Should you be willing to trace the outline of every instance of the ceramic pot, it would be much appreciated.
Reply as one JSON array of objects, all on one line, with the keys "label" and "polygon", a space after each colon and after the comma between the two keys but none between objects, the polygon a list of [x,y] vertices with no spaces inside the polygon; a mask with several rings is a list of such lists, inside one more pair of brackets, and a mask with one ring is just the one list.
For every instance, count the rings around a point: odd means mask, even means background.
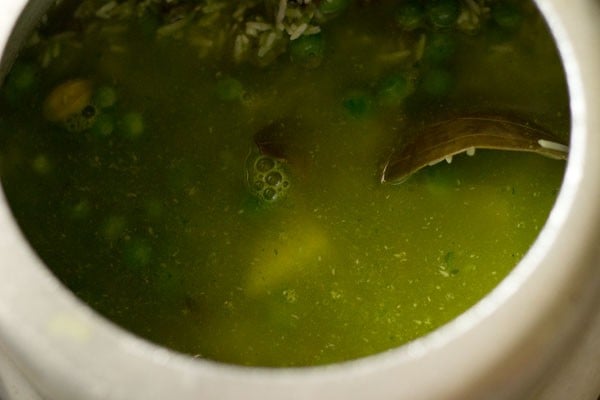
[{"label": "ceramic pot", "polygon": [[[502,283],[474,307],[435,332],[394,350],[347,363],[303,369],[275,369],[229,366],[187,357],[139,339],[101,317],[66,290],[37,257],[17,227],[4,197],[0,192],[0,396],[3,400],[46,399],[50,400],[223,399],[341,399],[514,399],[595,400],[600,393],[600,23],[600,2],[593,0],[538,0],[538,4],[556,40],[567,73],[572,114],[571,152],[562,189],[546,224],[530,251]],[[51,0],[5,0],[0,2],[0,75],[4,75],[20,46]]]}]

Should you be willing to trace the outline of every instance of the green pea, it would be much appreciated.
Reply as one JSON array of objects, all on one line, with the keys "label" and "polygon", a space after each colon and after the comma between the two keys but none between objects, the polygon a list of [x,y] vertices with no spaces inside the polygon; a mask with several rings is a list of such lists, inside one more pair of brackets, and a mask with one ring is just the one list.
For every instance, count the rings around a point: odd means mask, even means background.
[{"label": "green pea", "polygon": [[145,128],[144,125],[144,120],[142,114],[134,112],[130,112],[132,113],[125,114],[121,119],[119,126],[120,129],[125,136],[131,138],[136,138],[140,137],[143,133]]},{"label": "green pea", "polygon": [[493,5],[491,12],[492,18],[496,23],[499,26],[504,29],[512,31],[516,30],[520,27],[523,17],[518,7],[513,4],[505,2],[498,2]]},{"label": "green pea", "polygon": [[44,155],[38,155],[32,162],[31,167],[32,165],[32,168],[37,174],[42,175],[46,175],[50,173],[52,169],[52,165],[48,158]]},{"label": "green pea", "polygon": [[93,103],[97,106],[101,108],[108,108],[113,107],[117,100],[117,93],[115,89],[111,87],[107,86],[103,86],[98,88],[94,94],[93,99]]},{"label": "green pea", "polygon": [[92,209],[91,204],[86,200],[81,200],[72,207],[70,211],[70,217],[74,220],[81,220],[88,219],[91,213]]},{"label": "green pea", "polygon": [[38,71],[37,67],[31,64],[23,63],[16,63],[7,77],[4,90],[6,98],[12,103],[19,100],[25,95],[34,91],[38,84]]},{"label": "green pea", "polygon": [[446,33],[433,33],[427,37],[427,39],[424,51],[424,60],[436,63],[440,63],[449,60],[455,52],[457,47],[457,43],[456,39],[452,34]]},{"label": "green pea", "polygon": [[36,86],[38,79],[38,70],[33,64],[16,63],[12,69],[8,78],[7,84],[11,85],[15,89],[23,92],[30,91]]},{"label": "green pea", "polygon": [[322,0],[319,5],[319,11],[325,15],[337,14],[346,9],[350,2],[350,0]]},{"label": "green pea", "polygon": [[146,241],[135,239],[128,243],[127,242],[124,254],[126,263],[131,267],[137,268],[138,267],[144,267],[151,263],[152,257],[152,248]]},{"label": "green pea", "polygon": [[156,30],[157,31],[161,24],[161,18],[158,10],[147,10],[143,15],[138,18],[138,23],[140,31],[144,36],[150,37],[156,34]]},{"label": "green pea", "polygon": [[265,203],[257,196],[260,191],[256,191],[258,192],[254,194],[249,194],[243,198],[241,205],[241,209],[251,215],[256,213],[260,213],[265,211]]},{"label": "green pea", "polygon": [[303,36],[290,42],[290,57],[293,62],[304,66],[308,68],[317,68],[321,63],[323,58],[325,47],[322,35],[318,34]]},{"label": "green pea", "polygon": [[160,218],[164,213],[164,208],[161,202],[157,199],[151,199],[147,200],[144,205],[144,209],[146,217],[150,218],[155,220]]},{"label": "green pea", "polygon": [[216,94],[219,99],[225,101],[231,101],[240,100],[244,94],[244,88],[241,82],[236,79],[229,77],[220,79],[217,83],[216,90]]},{"label": "green pea", "polygon": [[410,94],[412,90],[410,82],[403,74],[393,74],[384,79],[378,86],[377,97],[379,103],[386,106],[396,106],[402,103],[406,97]]},{"label": "green pea", "polygon": [[105,137],[111,135],[115,128],[115,121],[113,116],[109,114],[100,114],[96,119],[91,129],[94,134],[101,137]]},{"label": "green pea", "polygon": [[454,25],[460,14],[460,6],[458,0],[431,0],[427,5],[427,11],[429,19],[434,26],[440,28],[448,28]]},{"label": "green pea", "polygon": [[396,14],[396,22],[399,27],[406,31],[411,31],[419,27],[422,23],[424,16],[425,11],[422,5],[416,0],[409,0],[401,4]]},{"label": "green pea", "polygon": [[370,96],[366,92],[360,91],[353,91],[346,96],[342,102],[343,107],[352,117],[356,118],[360,118],[368,115],[371,110],[372,106],[372,101]]},{"label": "green pea", "polygon": [[441,97],[447,95],[452,89],[454,85],[454,78],[452,74],[448,71],[444,69],[432,69],[424,74],[422,82],[422,87],[425,93],[432,96],[437,97]]},{"label": "green pea", "polygon": [[102,236],[108,241],[112,242],[120,238],[125,231],[126,227],[126,221],[124,217],[120,216],[109,216],[102,226],[101,231]]}]

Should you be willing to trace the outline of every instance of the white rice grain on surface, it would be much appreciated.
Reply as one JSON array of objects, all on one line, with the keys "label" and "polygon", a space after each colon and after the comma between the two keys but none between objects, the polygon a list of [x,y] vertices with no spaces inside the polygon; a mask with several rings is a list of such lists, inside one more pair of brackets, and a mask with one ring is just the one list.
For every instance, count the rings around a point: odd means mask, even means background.
[{"label": "white rice grain on surface", "polygon": [[256,21],[251,21],[246,23],[246,30],[261,31],[267,31],[272,29],[272,25],[268,23],[264,22]]},{"label": "white rice grain on surface", "polygon": [[425,34],[421,34],[415,47],[415,57],[416,61],[420,61],[422,59],[424,52],[426,44],[426,36]]},{"label": "white rice grain on surface", "polygon": [[285,11],[285,16],[292,19],[298,19],[302,18],[303,15],[300,9],[294,8],[288,8],[286,12]]},{"label": "white rice grain on surface", "polygon": [[117,2],[113,0],[107,3],[96,11],[96,16],[99,18],[105,19],[109,19],[111,15],[110,14],[113,9],[117,6]]},{"label": "white rice grain on surface", "polygon": [[308,27],[308,25],[307,23],[303,23],[299,26],[291,33],[290,38],[292,41],[297,39],[301,36],[302,36]]},{"label": "white rice grain on surface", "polygon": [[286,15],[287,7],[287,0],[280,0],[278,10],[276,17],[276,23],[277,27],[281,30],[283,30],[283,21]]},{"label": "white rice grain on surface", "polygon": [[476,151],[475,147],[471,147],[466,150],[466,154],[469,156],[474,156]]},{"label": "white rice grain on surface", "polygon": [[482,10],[481,11],[481,6],[474,1],[476,0],[464,0],[467,5],[475,14],[480,15]]},{"label": "white rice grain on surface", "polygon": [[407,49],[403,49],[405,50],[402,50],[390,53],[387,53],[379,55],[379,60],[383,61],[384,62],[398,62],[404,60],[411,55],[411,51]]},{"label": "white rice grain on surface", "polygon": [[317,26],[309,26],[304,33],[305,36],[317,34],[321,32],[321,28]]},{"label": "white rice grain on surface", "polygon": [[202,11],[207,14],[216,12],[220,11],[226,7],[228,3],[224,2],[218,2],[214,3],[210,3],[202,7]]},{"label": "white rice grain on surface", "polygon": [[241,21],[247,9],[246,6],[242,5],[240,6],[239,6],[233,14],[233,18],[236,20]]},{"label": "white rice grain on surface", "polygon": [[234,58],[236,62],[240,62],[243,58],[243,57],[247,50],[249,45],[249,38],[242,34],[240,34],[236,36],[234,43]]},{"label": "white rice grain on surface", "polygon": [[186,19],[183,19],[167,25],[162,26],[158,29],[156,33],[157,37],[162,38],[160,37],[165,37],[173,35],[181,30],[188,22]]},{"label": "white rice grain on surface", "polygon": [[267,37],[264,44],[260,46],[258,53],[258,57],[261,58],[263,57],[271,50],[274,43],[278,35],[274,32],[270,32]]}]

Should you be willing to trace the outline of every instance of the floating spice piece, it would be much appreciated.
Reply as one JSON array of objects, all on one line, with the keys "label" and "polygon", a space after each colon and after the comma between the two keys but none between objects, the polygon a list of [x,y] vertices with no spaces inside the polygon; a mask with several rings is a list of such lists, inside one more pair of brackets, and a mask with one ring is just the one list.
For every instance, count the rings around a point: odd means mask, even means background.
[{"label": "floating spice piece", "polygon": [[469,155],[473,155],[476,148],[487,149],[532,152],[554,159],[565,160],[568,155],[568,147],[561,139],[539,127],[532,124],[501,116],[469,116],[455,118],[427,126],[424,130],[393,152],[384,167],[381,179],[381,183],[401,183],[414,173],[429,165],[433,165],[444,160],[451,162],[454,155],[465,152]]},{"label": "floating spice piece", "polygon": [[260,152],[262,154],[290,162],[301,156],[302,139],[304,138],[303,132],[307,129],[302,125],[299,120],[292,118],[284,118],[275,121],[262,128],[254,136],[254,141]]},{"label": "floating spice piece", "polygon": [[93,85],[90,80],[80,79],[74,79],[63,83],[54,88],[45,100],[43,108],[44,117],[50,122],[59,123],[65,123],[69,118],[82,112],[91,102]]}]

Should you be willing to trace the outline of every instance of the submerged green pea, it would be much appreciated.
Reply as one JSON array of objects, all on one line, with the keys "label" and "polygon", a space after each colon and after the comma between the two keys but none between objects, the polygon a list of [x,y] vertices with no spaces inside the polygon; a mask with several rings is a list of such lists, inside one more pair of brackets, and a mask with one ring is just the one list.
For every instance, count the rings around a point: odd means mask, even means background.
[{"label": "submerged green pea", "polygon": [[126,247],[124,253],[126,263],[131,267],[137,268],[138,267],[144,267],[151,263],[152,257],[152,247],[146,242],[139,239],[135,239],[126,244]]},{"label": "submerged green pea", "polygon": [[37,83],[37,76],[38,70],[34,65],[30,64],[19,63],[14,66],[9,75],[7,79],[7,85],[9,85],[13,88],[19,91],[29,91],[33,89]]},{"label": "submerged green pea", "polygon": [[32,162],[31,167],[32,165],[32,168],[37,174],[42,175],[46,175],[50,173],[52,169],[52,165],[49,160],[45,155],[38,155]]},{"label": "submerged green pea", "polygon": [[130,138],[136,138],[142,135],[145,129],[143,116],[139,113],[135,112],[131,112],[123,116],[120,122],[119,127],[122,133],[126,136]]},{"label": "submerged green pea", "polygon": [[87,200],[81,200],[73,206],[70,210],[69,215],[71,219],[76,220],[83,220],[89,218],[92,210],[91,203]]},{"label": "submerged green pea", "polygon": [[416,0],[410,0],[412,1],[407,1],[401,4],[396,14],[396,22],[399,27],[406,31],[411,31],[415,29],[420,26],[422,22],[424,17],[425,11],[422,5]]},{"label": "submerged green pea", "polygon": [[303,36],[290,42],[290,57],[293,62],[304,66],[308,68],[314,68],[319,66],[322,61],[325,47],[322,35],[318,34]]},{"label": "submerged green pea", "polygon": [[93,95],[93,103],[97,106],[101,108],[109,108],[116,104],[117,98],[117,93],[115,89],[111,87],[107,86],[103,86],[98,88]]},{"label": "submerged green pea", "polygon": [[231,101],[240,100],[244,94],[244,88],[241,82],[234,78],[228,77],[220,79],[217,83],[216,90],[216,94],[219,99],[225,101]]},{"label": "submerged green pea", "polygon": [[154,198],[150,198],[145,202],[144,207],[145,215],[147,218],[155,220],[160,218],[164,214],[164,209],[163,205],[160,200]]},{"label": "submerged green pea", "polygon": [[453,34],[445,33],[433,33],[427,37],[423,58],[427,61],[435,63],[440,63],[446,61],[451,58],[456,51],[457,45],[456,39]]},{"label": "submerged green pea", "polygon": [[425,93],[432,96],[437,97],[441,97],[447,95],[452,89],[454,85],[454,76],[448,71],[444,69],[436,69],[431,70],[424,74],[422,82],[422,87]]},{"label": "submerged green pea", "polygon": [[512,3],[502,2],[498,2],[492,6],[491,12],[492,18],[496,23],[500,27],[507,30],[514,30],[518,29],[521,24],[523,17],[518,7]]},{"label": "submerged green pea", "polygon": [[368,93],[361,91],[353,91],[346,96],[342,102],[343,107],[352,117],[357,118],[363,117],[367,115],[370,111],[372,107],[372,102],[371,98]]},{"label": "submerged green pea", "polygon": [[428,18],[435,27],[442,28],[448,28],[453,26],[458,18],[460,13],[460,6],[458,0],[432,0],[427,3],[427,10]]},{"label": "submerged green pea", "polygon": [[8,100],[12,102],[16,101],[25,95],[32,92],[37,86],[38,82],[38,70],[36,66],[26,63],[16,63],[13,67],[5,82],[4,93]]},{"label": "submerged green pea", "polygon": [[103,224],[101,228],[101,234],[105,240],[112,242],[119,239],[124,232],[127,224],[125,218],[121,216],[109,216]]},{"label": "submerged green pea", "polygon": [[113,116],[109,114],[100,114],[96,119],[91,129],[92,133],[96,135],[101,137],[105,137],[111,135],[115,128],[115,121]]},{"label": "submerged green pea", "polygon": [[350,2],[350,0],[322,0],[319,6],[319,11],[325,15],[330,15],[339,13],[346,9]]},{"label": "submerged green pea", "polygon": [[385,106],[396,106],[402,103],[405,98],[410,95],[412,90],[411,85],[406,76],[397,73],[389,76],[380,83],[377,90],[377,99],[379,103]]}]

